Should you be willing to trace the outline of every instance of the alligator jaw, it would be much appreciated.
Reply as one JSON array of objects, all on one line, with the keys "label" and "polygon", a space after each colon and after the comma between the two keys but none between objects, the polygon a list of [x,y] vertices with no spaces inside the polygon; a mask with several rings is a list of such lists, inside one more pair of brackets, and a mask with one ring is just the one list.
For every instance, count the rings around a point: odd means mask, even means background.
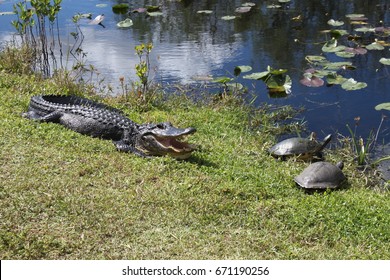
[{"label": "alligator jaw", "polygon": [[168,155],[173,157],[177,159],[187,159],[196,148],[196,145],[190,144],[182,140],[187,137],[187,136],[196,132],[196,128],[187,128],[183,129],[174,127],[169,123],[165,123],[166,126],[163,128],[159,125],[156,127],[147,131],[142,135],[141,140],[142,148],[147,154],[154,155]]}]

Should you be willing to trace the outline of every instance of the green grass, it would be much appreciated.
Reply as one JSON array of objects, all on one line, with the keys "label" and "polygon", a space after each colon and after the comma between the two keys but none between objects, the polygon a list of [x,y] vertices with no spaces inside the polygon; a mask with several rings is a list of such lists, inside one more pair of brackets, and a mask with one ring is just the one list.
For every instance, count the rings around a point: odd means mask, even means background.
[{"label": "green grass", "polygon": [[[3,71],[0,81],[0,259],[390,259],[390,192],[368,186],[352,161],[346,161],[345,173],[349,179],[349,188],[331,192],[308,194],[296,187],[292,179],[303,170],[307,163],[275,160],[267,154],[267,150],[276,140],[265,124],[255,129],[249,127],[248,108],[222,102],[200,106],[180,98],[166,101],[162,106],[139,112],[134,108],[127,108],[118,100],[112,99],[105,101],[122,109],[136,122],[169,121],[180,127],[193,126],[199,131],[189,139],[200,147],[188,161],[179,161],[166,157],[145,159],[129,154],[117,152],[111,142],[80,135],[55,124],[37,123],[23,118],[19,115],[26,110],[31,95],[46,93],[59,93],[63,90],[50,80],[42,81],[31,76],[7,74]],[[343,154],[328,153],[327,158],[335,163]],[[264,112],[257,118],[264,124],[270,121]]]}]

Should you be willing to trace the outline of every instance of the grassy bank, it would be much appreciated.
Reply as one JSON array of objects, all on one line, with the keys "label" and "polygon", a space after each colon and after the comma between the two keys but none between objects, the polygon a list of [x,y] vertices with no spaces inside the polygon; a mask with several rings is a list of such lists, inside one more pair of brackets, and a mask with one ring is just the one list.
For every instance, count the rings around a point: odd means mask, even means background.
[{"label": "grassy bank", "polygon": [[[291,160],[284,162],[274,160],[265,152],[276,140],[265,124],[272,121],[270,114],[261,113],[257,116],[260,126],[255,129],[249,127],[249,109],[238,104],[218,103],[197,105],[182,97],[167,101],[159,106],[141,112],[123,105],[120,100],[110,99],[105,101],[122,109],[136,122],[170,121],[179,127],[194,126],[199,131],[189,140],[201,146],[188,161],[178,161],[165,157],[145,159],[132,155],[117,152],[111,142],[80,135],[55,124],[39,124],[23,118],[19,115],[26,110],[31,95],[46,93],[61,93],[67,90],[62,84],[51,80],[42,81],[30,75],[10,74],[3,70],[0,82],[0,259],[390,259],[390,193],[370,186],[351,160],[346,162],[345,173],[350,180],[347,189],[310,195],[297,188],[292,179],[308,164]],[[328,154],[327,158],[334,162],[342,157],[342,153]]]}]

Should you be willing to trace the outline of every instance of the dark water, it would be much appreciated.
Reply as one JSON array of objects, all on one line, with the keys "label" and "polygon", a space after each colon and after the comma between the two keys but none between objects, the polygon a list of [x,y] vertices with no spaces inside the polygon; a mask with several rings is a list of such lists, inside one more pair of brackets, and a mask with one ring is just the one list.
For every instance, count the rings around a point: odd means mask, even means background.
[{"label": "dark water", "polygon": [[[71,20],[72,16],[77,13],[105,14],[104,24],[106,28],[96,25],[89,25],[87,20],[81,21],[81,27],[85,37],[82,47],[87,54],[87,62],[94,65],[105,79],[112,84],[114,89],[119,87],[119,77],[124,76],[127,81],[136,79],[134,66],[138,61],[133,48],[142,42],[154,42],[152,65],[156,67],[155,80],[164,83],[180,82],[184,84],[195,83],[193,76],[231,76],[236,65],[250,65],[255,73],[263,71],[269,66],[287,69],[293,83],[291,94],[284,98],[273,98],[269,95],[263,81],[237,79],[257,95],[256,105],[264,102],[281,105],[288,104],[298,107],[303,106],[307,109],[302,116],[307,123],[310,131],[315,131],[319,136],[339,132],[344,135],[349,135],[345,124],[355,127],[354,117],[360,117],[360,123],[356,133],[366,138],[372,130],[376,131],[384,113],[390,116],[390,112],[378,112],[374,108],[377,104],[390,101],[390,66],[385,66],[378,62],[381,57],[390,58],[390,53],[388,45],[383,51],[370,51],[365,55],[360,55],[350,59],[339,58],[333,55],[326,55],[329,60],[336,61],[350,60],[357,68],[353,71],[346,70],[340,74],[368,84],[366,88],[355,91],[344,91],[340,86],[311,88],[299,84],[303,71],[309,66],[305,60],[305,55],[320,55],[322,44],[317,43],[326,41],[331,37],[319,31],[332,28],[327,23],[328,19],[343,20],[346,24],[338,28],[351,32],[356,27],[351,25],[344,15],[352,13],[363,13],[368,19],[368,26],[390,26],[390,0],[310,0],[292,1],[280,9],[268,9],[267,5],[278,2],[253,0],[256,6],[251,12],[231,21],[220,20],[223,15],[234,15],[234,10],[246,1],[225,1],[211,0],[189,1],[101,1],[91,0],[85,1],[63,0],[59,20],[63,41],[72,44],[73,38],[68,34],[76,29]],[[129,29],[118,29],[115,24],[128,16],[113,14],[111,6],[119,2],[128,2],[133,9],[147,5],[162,5],[163,16],[146,18],[144,14],[129,14],[135,24]],[[2,41],[10,39],[13,31],[10,21],[16,16],[0,16],[0,37]],[[389,126],[390,122],[386,120],[383,124],[377,141],[387,143],[390,139]],[[0,1],[0,11],[12,11],[12,4],[18,1]],[[211,15],[196,14],[200,10],[213,10]],[[364,40],[373,41],[376,37],[365,33]],[[390,42],[390,37],[378,38]],[[297,21],[292,19],[299,16],[301,20]],[[97,4],[108,4],[98,8]]]}]

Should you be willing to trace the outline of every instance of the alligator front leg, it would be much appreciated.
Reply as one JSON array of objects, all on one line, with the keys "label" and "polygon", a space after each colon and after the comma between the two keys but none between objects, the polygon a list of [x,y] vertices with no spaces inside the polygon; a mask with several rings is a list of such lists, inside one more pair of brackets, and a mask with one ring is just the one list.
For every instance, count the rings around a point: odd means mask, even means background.
[{"label": "alligator front leg", "polygon": [[29,119],[38,121],[43,122],[59,122],[60,118],[64,115],[63,114],[62,112],[55,111],[43,116],[40,115],[33,111],[29,111],[27,112],[22,114],[22,116]]},{"label": "alligator front leg", "polygon": [[118,151],[123,152],[129,152],[133,153],[138,156],[146,158],[148,158],[152,157],[143,152],[137,149],[133,146],[126,143],[122,140],[118,141],[113,141],[113,142],[116,147]]}]

